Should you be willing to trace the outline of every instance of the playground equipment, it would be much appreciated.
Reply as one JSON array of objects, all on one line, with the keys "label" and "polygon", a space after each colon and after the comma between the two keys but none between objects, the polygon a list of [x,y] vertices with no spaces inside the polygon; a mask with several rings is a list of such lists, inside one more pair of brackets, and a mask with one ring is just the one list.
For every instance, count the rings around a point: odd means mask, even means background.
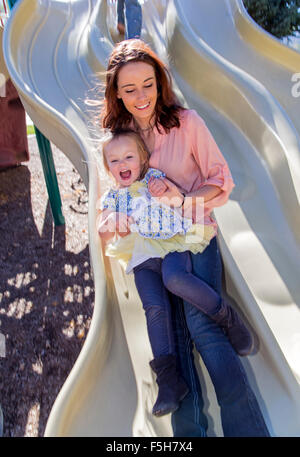
[{"label": "playground equipment", "polygon": [[4,8],[0,10],[0,70],[0,116],[1,120],[0,137],[0,169],[4,169],[18,165],[22,162],[29,160],[29,155],[27,139],[25,116],[25,111],[20,101],[17,91],[10,78],[3,58],[2,45],[3,27],[7,17],[7,12]]},{"label": "playground equipment", "polygon": [[[272,435],[277,436],[300,436],[300,375],[299,352],[300,346],[299,225],[300,159],[299,122],[296,112],[297,104],[292,89],[292,76],[300,67],[300,56],[257,27],[244,10],[241,0],[218,1],[218,8],[213,10],[214,3],[207,0],[145,1],[143,5],[143,38],[148,41],[163,59],[169,58],[170,67],[178,95],[186,105],[198,111],[205,120],[230,166],[236,186],[228,203],[215,211],[219,229],[219,238],[225,269],[224,293],[237,302],[249,320],[260,340],[260,347],[255,355],[242,360]],[[95,306],[90,330],[82,350],[51,411],[45,436],[171,436],[170,417],[156,418],[150,414],[156,394],[156,386],[148,364],[152,357],[147,335],[144,314],[131,276],[125,276],[118,264],[104,257],[96,228],[96,204],[105,187],[105,178],[98,163],[96,145],[97,131],[91,127],[89,109],[84,100],[92,94],[98,73],[104,70],[113,42],[106,22],[106,0],[24,0],[14,7],[4,35],[4,51],[7,68],[28,113],[38,129],[64,152],[80,173],[89,193],[89,247],[95,285]],[[202,361],[198,360],[209,423],[209,435],[222,435],[218,409],[213,387]]]}]

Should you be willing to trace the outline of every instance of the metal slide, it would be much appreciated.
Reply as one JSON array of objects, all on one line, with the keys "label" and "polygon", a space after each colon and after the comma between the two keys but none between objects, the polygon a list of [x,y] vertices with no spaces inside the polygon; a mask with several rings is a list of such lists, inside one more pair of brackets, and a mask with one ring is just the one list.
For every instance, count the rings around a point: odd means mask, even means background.
[{"label": "metal slide", "polygon": [[[297,91],[292,90],[292,75],[300,71],[300,55],[259,29],[247,15],[240,0],[160,0],[145,0],[143,6],[143,36],[164,59],[168,58],[178,95],[187,106],[196,109],[205,120],[230,166],[236,185],[229,201],[225,206],[215,210],[225,270],[224,293],[239,305],[251,324],[260,342],[256,354],[242,360],[272,435],[277,436],[300,436],[300,312],[299,200],[300,196],[300,123],[297,114]],[[93,318],[87,339],[75,364],[55,402],[46,427],[45,436],[171,436],[170,416],[157,419],[150,414],[156,394],[156,385],[148,363],[152,357],[147,335],[145,317],[131,276],[125,276],[118,264],[105,258],[96,232],[97,202],[106,184],[96,147],[97,132],[90,122],[90,106],[84,102],[85,98],[93,98],[93,88],[113,46],[112,36],[106,22],[106,0],[23,0],[14,8],[4,34],[4,52],[7,68],[28,113],[39,130],[65,153],[82,176],[89,193],[89,245],[95,285],[95,304]],[[204,366],[197,356],[209,423],[209,436],[222,436],[218,407],[211,382]]]}]

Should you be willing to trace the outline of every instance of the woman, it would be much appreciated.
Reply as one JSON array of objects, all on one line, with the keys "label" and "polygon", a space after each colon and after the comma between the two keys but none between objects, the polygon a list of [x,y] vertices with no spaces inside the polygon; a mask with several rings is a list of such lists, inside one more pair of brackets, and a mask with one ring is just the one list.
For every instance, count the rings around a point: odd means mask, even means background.
[{"label": "woman", "polygon": [[[225,204],[234,185],[227,165],[204,122],[195,111],[183,109],[179,104],[172,89],[170,75],[164,65],[154,52],[142,40],[129,40],[118,43],[111,54],[107,69],[104,105],[101,116],[102,127],[115,131],[121,128],[132,127],[141,134],[151,154],[149,165],[164,172],[169,179],[165,181],[169,188],[169,193],[173,197],[184,198],[183,205],[184,213],[213,227],[217,233],[216,224],[210,216],[212,208]],[[179,408],[172,416],[172,424],[175,436],[206,436],[207,420],[203,412],[203,402],[200,385],[193,359],[193,343],[201,355],[213,382],[220,407],[224,436],[269,436],[267,428],[255,397],[250,387],[242,366],[228,339],[218,324],[187,302],[182,302],[174,295],[174,329],[176,333],[176,346],[179,356],[179,362],[190,390]],[[215,236],[202,254],[192,255],[193,273],[221,294],[221,260]],[[153,195],[160,196],[159,187],[155,180],[148,188]],[[203,211],[199,211],[199,201],[204,203]]]}]

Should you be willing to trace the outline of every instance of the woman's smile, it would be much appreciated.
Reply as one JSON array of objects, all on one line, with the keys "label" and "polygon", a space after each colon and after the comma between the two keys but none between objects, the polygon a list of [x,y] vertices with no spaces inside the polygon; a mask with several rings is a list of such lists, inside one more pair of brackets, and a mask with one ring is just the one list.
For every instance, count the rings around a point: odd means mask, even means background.
[{"label": "woman's smile", "polygon": [[146,109],[150,106],[150,102],[147,103],[141,106],[137,106],[135,107],[139,110],[143,110]]}]

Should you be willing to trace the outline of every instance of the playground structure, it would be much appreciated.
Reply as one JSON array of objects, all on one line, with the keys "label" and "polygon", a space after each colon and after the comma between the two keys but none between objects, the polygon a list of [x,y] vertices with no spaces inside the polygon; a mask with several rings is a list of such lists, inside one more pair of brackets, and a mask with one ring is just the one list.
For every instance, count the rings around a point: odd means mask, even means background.
[{"label": "playground structure", "polygon": [[[1,120],[0,143],[0,170],[19,165],[22,162],[29,161],[29,154],[26,130],[25,111],[19,98],[18,93],[11,80],[7,71],[4,61],[2,47],[1,45],[0,50],[0,114]],[[8,7],[5,1],[1,0],[0,3],[0,43],[2,43],[2,37],[5,23],[8,16]]]},{"label": "playground structure", "polygon": [[[277,436],[300,436],[300,318],[299,253],[300,231],[300,122],[297,113],[299,102],[293,76],[300,71],[300,54],[282,44],[258,27],[247,14],[241,0],[230,0],[218,3],[218,10],[210,0],[145,1],[143,5],[143,39],[150,43],[163,60],[168,61],[178,95],[185,105],[198,111],[213,134],[231,169],[236,186],[227,204],[215,210],[225,271],[223,292],[239,305],[251,324],[260,341],[259,351],[254,355],[242,360],[272,435]],[[106,185],[105,178],[97,158],[96,141],[98,133],[90,123],[90,107],[85,102],[99,79],[98,73],[105,69],[108,56],[113,46],[112,31],[107,28],[107,0],[24,0],[14,7],[5,30],[3,47],[7,69],[27,112],[42,135],[62,150],[80,173],[89,193],[89,246],[95,286],[95,302],[93,318],[87,339],[77,360],[54,405],[47,424],[45,436],[171,436],[170,417],[156,418],[150,414],[156,394],[156,386],[148,363],[152,357],[147,335],[144,314],[131,276],[125,276],[118,264],[104,257],[96,228],[96,204]],[[209,435],[222,435],[218,409],[213,387],[202,361],[197,358],[209,421]]]}]

